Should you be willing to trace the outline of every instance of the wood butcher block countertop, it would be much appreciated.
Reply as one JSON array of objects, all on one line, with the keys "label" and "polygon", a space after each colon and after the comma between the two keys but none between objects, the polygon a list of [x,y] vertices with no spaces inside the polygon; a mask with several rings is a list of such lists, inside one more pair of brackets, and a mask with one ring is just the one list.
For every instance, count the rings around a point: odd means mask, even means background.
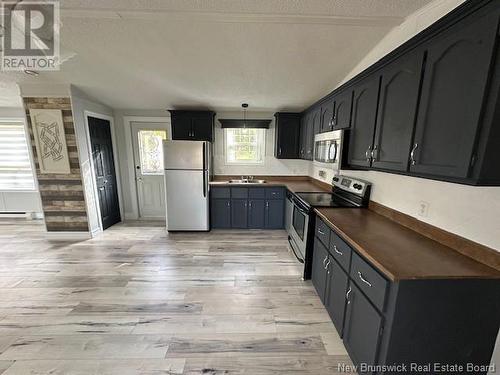
[{"label": "wood butcher block countertop", "polygon": [[262,184],[250,184],[242,183],[244,184],[231,183],[227,182],[231,179],[238,179],[241,177],[235,176],[216,176],[216,179],[209,184],[212,186],[234,186],[241,187],[241,186],[250,187],[283,186],[293,193],[304,192],[320,192],[331,191],[331,187],[329,187],[325,184],[318,181],[314,182],[310,179],[303,177],[281,177],[255,176],[255,179],[264,179],[266,182]]},{"label": "wood butcher block countertop", "polygon": [[315,212],[349,244],[391,280],[425,279],[466,278],[491,279],[500,279],[500,272],[457,252],[453,249],[420,234],[393,221],[368,209],[343,209],[319,208]]}]

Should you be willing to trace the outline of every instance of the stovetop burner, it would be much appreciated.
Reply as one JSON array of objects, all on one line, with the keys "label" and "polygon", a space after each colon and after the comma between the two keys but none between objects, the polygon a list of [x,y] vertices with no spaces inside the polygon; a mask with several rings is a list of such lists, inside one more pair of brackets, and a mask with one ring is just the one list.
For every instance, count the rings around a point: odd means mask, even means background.
[{"label": "stovetop burner", "polygon": [[295,194],[294,202],[304,211],[308,212],[315,207],[348,208],[356,208],[367,207],[371,189],[371,184],[366,181],[340,175],[337,175],[332,178],[332,192],[300,192]]},{"label": "stovetop burner", "polygon": [[309,193],[298,193],[297,195],[307,206],[312,207],[358,207],[350,202],[346,200],[339,197],[332,193],[316,193],[313,192]]}]

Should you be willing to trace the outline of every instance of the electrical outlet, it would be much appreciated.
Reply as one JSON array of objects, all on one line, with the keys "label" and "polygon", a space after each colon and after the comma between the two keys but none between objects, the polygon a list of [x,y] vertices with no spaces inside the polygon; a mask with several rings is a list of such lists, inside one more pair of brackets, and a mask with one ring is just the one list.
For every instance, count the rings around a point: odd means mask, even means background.
[{"label": "electrical outlet", "polygon": [[417,211],[418,216],[424,217],[428,217],[429,203],[424,201],[420,201],[419,203],[418,212]]},{"label": "electrical outlet", "polygon": [[324,170],[320,170],[318,173],[319,177],[321,177],[323,179],[327,178],[326,177],[326,172]]}]

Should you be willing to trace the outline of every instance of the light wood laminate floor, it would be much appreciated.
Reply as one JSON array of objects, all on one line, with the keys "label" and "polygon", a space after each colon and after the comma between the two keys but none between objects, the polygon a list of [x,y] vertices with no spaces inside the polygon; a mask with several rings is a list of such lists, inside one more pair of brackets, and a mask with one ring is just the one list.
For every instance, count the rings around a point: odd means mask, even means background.
[{"label": "light wood laminate floor", "polygon": [[300,268],[287,248],[286,232],[282,231],[214,231],[208,233],[168,234],[162,227],[148,223],[117,224],[94,239],[81,242],[65,242],[49,240],[42,225],[22,225],[15,223],[0,224],[0,374],[190,374],[238,374],[253,375],[276,374],[330,374],[343,373],[337,366],[350,363],[344,347],[311,284],[300,280]]}]

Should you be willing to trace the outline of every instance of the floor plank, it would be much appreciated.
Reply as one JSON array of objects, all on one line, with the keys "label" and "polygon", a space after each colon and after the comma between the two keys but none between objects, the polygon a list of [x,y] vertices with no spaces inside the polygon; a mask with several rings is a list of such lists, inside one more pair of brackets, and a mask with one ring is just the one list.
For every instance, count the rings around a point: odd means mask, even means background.
[{"label": "floor plank", "polygon": [[301,280],[301,270],[293,255],[288,251],[286,233],[282,231],[259,231],[229,230],[204,233],[182,233],[168,234],[160,224],[135,222],[115,225],[97,237],[86,241],[56,241],[49,239],[41,225],[14,221],[0,226],[0,374],[186,374],[234,374],[241,375],[294,374],[317,375],[342,373],[340,365],[351,364],[346,351],[328,315],[310,282]]}]

